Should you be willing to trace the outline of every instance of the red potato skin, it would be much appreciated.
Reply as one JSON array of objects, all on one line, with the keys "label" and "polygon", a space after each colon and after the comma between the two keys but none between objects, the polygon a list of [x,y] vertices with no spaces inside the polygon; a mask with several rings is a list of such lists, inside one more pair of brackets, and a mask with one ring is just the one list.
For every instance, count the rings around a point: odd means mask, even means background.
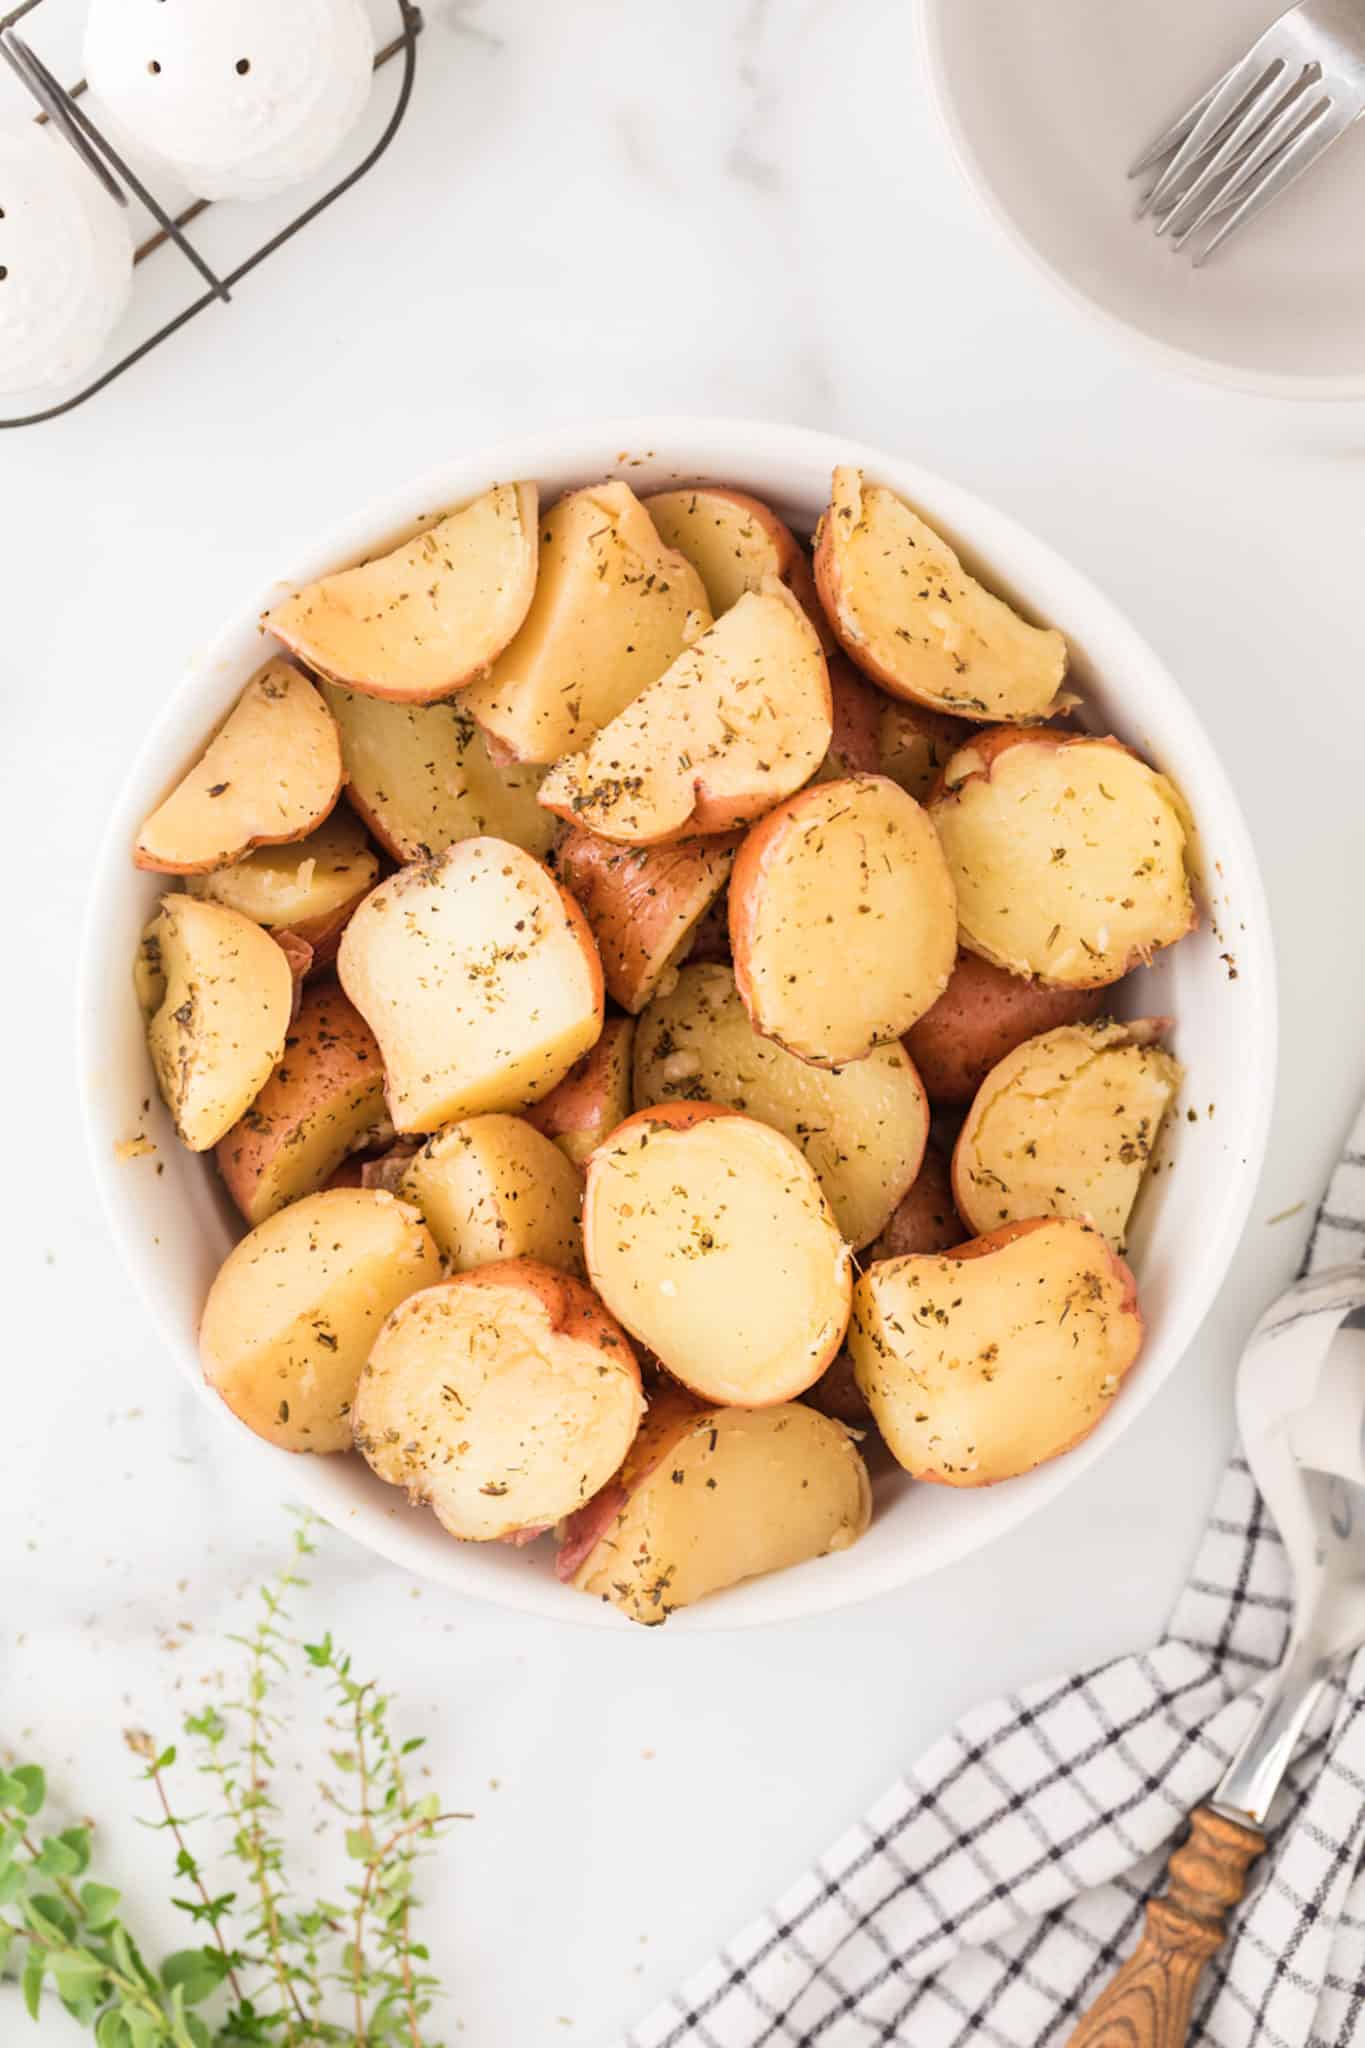
[{"label": "red potato skin", "polygon": [[[313,957],[310,972],[316,972],[334,961],[345,926],[370,890],[363,889],[333,912],[314,918],[301,920],[287,929],[289,933],[311,946]],[[275,932],[277,939],[283,942],[286,932]]]},{"label": "red potato skin", "polygon": [[827,658],[838,651],[838,642],[820,598],[811,560],[804,548],[798,547],[788,571],[784,572],[784,579],[813,626]]},{"label": "red potato skin", "polygon": [[561,1545],[556,1560],[556,1576],[565,1583],[574,1577],[635,1492],[663,1462],[677,1442],[689,1431],[698,1415],[706,1412],[703,1404],[679,1386],[668,1386],[655,1396],[628,1455],[615,1479],[561,1524]]},{"label": "red potato skin", "polygon": [[920,1075],[931,1102],[939,1106],[968,1105],[992,1067],[1027,1040],[1063,1025],[1094,1020],[1102,1011],[1114,985],[1090,989],[1054,988],[1012,974],[970,953],[961,950],[944,994],[911,1028],[902,1041]]},{"label": "red potato skin", "polygon": [[842,774],[878,774],[881,769],[880,732],[883,700],[844,654],[836,652],[827,657],[833,713],[833,732],[829,752],[837,759]]},{"label": "red potato skin", "polygon": [[[638,1360],[626,1332],[586,1283],[532,1258],[519,1258],[487,1264],[438,1285],[444,1288],[517,1288],[535,1297],[545,1311],[552,1332],[567,1339],[619,1355],[638,1388],[642,1385]],[[418,1294],[393,1313],[397,1314],[422,1295]]]},{"label": "red potato skin", "polygon": [[[987,1257],[1020,1238],[1047,1227],[1057,1219],[1036,1218],[1013,1222],[954,1248],[949,1256],[956,1260],[965,1261]],[[1139,1304],[1135,1278],[1127,1264],[1098,1232],[1092,1232],[1096,1240],[1098,1257],[1103,1257],[1119,1277],[1123,1291],[1118,1306],[1118,1313],[1132,1316],[1138,1324],[1139,1347],[1124,1374],[1130,1371],[1140,1355],[1142,1339],[1145,1335],[1145,1321]],[[1073,1450],[1091,1434],[1101,1418],[1097,1415],[1095,1420],[1052,1454],[1048,1462]],[[914,1480],[936,1484],[949,1484],[941,1475],[928,1470],[910,1474]],[[986,1480],[983,1485],[998,1484],[1002,1481]]]},{"label": "red potato skin", "polygon": [[[607,1018],[597,1044],[575,1064],[563,1081],[540,1102],[522,1113],[526,1122],[551,1140],[561,1135],[593,1131],[602,1120],[607,1075],[623,1041],[629,1041],[633,1026],[630,1019],[613,1016]],[[606,1138],[618,1126],[614,1123],[600,1130],[599,1137]]]},{"label": "red potato skin", "polygon": [[[247,1113],[216,1145],[215,1157],[221,1177],[239,1211],[246,1217],[252,1192],[278,1152],[290,1143],[304,1099],[310,1110],[330,1092],[340,1093],[357,1081],[383,1071],[380,1049],[367,1024],[335,983],[315,984],[306,990],[287,1039],[284,1058]],[[288,1070],[291,1054],[304,1061],[305,1077],[314,1084],[301,1100]],[[361,1185],[361,1179],[340,1181],[342,1167],[327,1185]]]},{"label": "red potato skin", "polygon": [[[954,1206],[949,1166],[942,1152],[932,1142],[926,1150],[918,1177],[881,1234],[861,1256],[864,1264],[911,1254],[940,1254],[962,1244],[967,1234]],[[825,1414],[854,1428],[876,1428],[870,1409],[856,1379],[851,1358],[845,1349],[802,1399]]]},{"label": "red potato skin", "polygon": [[682,840],[640,849],[608,841],[580,827],[571,827],[556,848],[555,861],[560,877],[580,905],[597,942],[608,994],[632,1015],[644,1006],[662,946],[676,950],[687,941],[689,928],[676,929],[677,908],[681,900],[714,882],[714,894],[724,886],[728,871],[722,863],[716,880],[718,857],[732,853],[740,842],[736,832],[706,840]]},{"label": "red potato skin", "polygon": [[686,956],[686,964],[706,962],[729,964],[731,958],[729,942],[728,917],[728,893],[723,889],[694,928],[692,942]]}]

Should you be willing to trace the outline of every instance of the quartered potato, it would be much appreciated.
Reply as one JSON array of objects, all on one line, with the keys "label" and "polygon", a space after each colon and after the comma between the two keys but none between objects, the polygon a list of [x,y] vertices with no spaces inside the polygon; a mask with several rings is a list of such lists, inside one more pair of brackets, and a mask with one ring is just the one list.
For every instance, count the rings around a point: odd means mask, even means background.
[{"label": "quartered potato", "polygon": [[389,1313],[410,1294],[440,1279],[440,1256],[416,1210],[381,1191],[340,1189],[312,1194],[280,1210],[252,1230],[230,1253],[211,1288],[199,1331],[204,1377],[238,1418],[257,1434],[289,1451],[338,1452],[352,1447],[351,1413],[361,1369]]},{"label": "quartered potato", "polygon": [[1069,1216],[1094,1224],[1121,1252],[1129,1222],[1160,1128],[1183,1078],[1180,1065],[1158,1041],[1170,1020],[1154,1019],[1128,1023],[1101,1022],[1065,1026],[1030,1040],[1002,1060],[986,1077],[967,1115],[954,1152],[953,1181],[957,1207],[975,1234],[1029,1217]]},{"label": "quartered potato", "polygon": [[538,490],[533,483],[496,486],[469,505],[442,518],[393,551],[310,584],[266,614],[265,626],[319,674],[362,693],[403,702],[426,702],[462,688],[484,672],[521,628],[536,589]]},{"label": "quartered potato", "polygon": [[424,1289],[390,1318],[362,1372],[353,1415],[356,1444],[381,1479],[404,1488],[414,1504],[428,1504],[451,1535],[487,1542],[542,1529],[577,1510],[612,1478],[634,1439],[644,1408],[638,1364],[624,1334],[585,1285],[547,1266],[525,1259],[491,1265]]},{"label": "quartered potato", "polygon": [[738,835],[679,841],[660,847],[624,847],[585,831],[571,828],[556,847],[555,870],[581,907],[598,946],[608,995],[626,1011],[637,1014],[660,988],[677,962],[687,955],[696,928],[727,883],[738,843]]},{"label": "quartered potato", "polygon": [[643,501],[646,510],[663,540],[691,563],[702,579],[712,615],[718,618],[747,592],[759,589],[767,575],[786,581],[801,550],[789,528],[770,508],[748,494],[720,486],[699,486],[654,494]]},{"label": "quartered potato", "polygon": [[339,729],[349,802],[385,850],[401,862],[433,859],[459,840],[491,833],[543,858],[552,843],[556,826],[537,802],[542,770],[495,763],[482,733],[461,699],[422,705],[390,703],[324,682],[321,687]]},{"label": "quartered potato", "polygon": [[611,1016],[605,1020],[600,1038],[548,1096],[525,1112],[525,1121],[554,1142],[568,1160],[581,1169],[599,1142],[632,1112],[632,1054],[636,1027],[633,1019]]},{"label": "quartered potato", "polygon": [[1107,992],[1102,989],[1055,988],[1012,974],[971,952],[961,951],[942,997],[908,1030],[904,1043],[920,1074],[930,1101],[937,1106],[958,1106],[970,1102],[984,1078],[997,1063],[1025,1041],[1063,1024],[1085,1022],[1101,1014]]},{"label": "quartered potato", "polygon": [[867,1058],[833,1070],[814,1066],[757,1034],[740,998],[732,969],[717,962],[684,966],[671,993],[657,997],[642,1015],[636,1036],[634,1090],[637,1109],[672,1101],[711,1102],[741,1111],[780,1131],[798,1146],[817,1175],[843,1237],[855,1248],[878,1236],[919,1172],[929,1126],[928,1104],[912,1063],[898,1042],[879,1048]]},{"label": "quartered potato", "polygon": [[954,754],[930,809],[956,886],[961,944],[1006,971],[1059,987],[1105,986],[1192,930],[1198,921],[1189,874],[1190,847],[1183,804],[1172,784],[1116,740],[1036,728],[988,733]]},{"label": "quartered potato", "polygon": [[956,956],[957,913],[953,883],[929,815],[887,777],[859,777],[813,785],[779,806],[748,834],[736,859],[729,894],[730,935],[738,987],[756,1029],[804,1059],[829,1067],[863,1059],[877,1047],[895,1041],[943,994]]},{"label": "quartered potato", "polygon": [[354,908],[378,879],[379,863],[359,818],[341,805],[308,837],[287,846],[262,846],[233,864],[187,882],[188,891],[234,909],[277,934],[290,932],[313,948],[313,965],[334,955],[341,931]]},{"label": "quartered potato", "polygon": [[851,1260],[813,1170],[793,1143],[766,1125],[716,1106],[674,1103],[639,1112],[615,1130],[589,1160],[583,1214],[588,1275],[607,1306],[677,1379],[708,1400],[763,1406],[790,1399],[815,1382],[838,1348],[848,1317]]},{"label": "quartered potato", "polygon": [[137,993],[147,1021],[147,1041],[158,1085],[181,1140],[193,1151],[208,1151],[230,1130],[265,1085],[283,1052],[294,1001],[294,980],[286,953],[261,927],[233,910],[181,894],[163,896],[158,914],[144,933],[135,974]]},{"label": "quartered potato", "polygon": [[1141,1349],[1143,1326],[1132,1275],[1099,1232],[1074,1219],[1036,1219],[1004,1227],[941,1256],[904,1256],[872,1265],[856,1284],[848,1342],[858,1381],[881,1433],[898,1462],[913,1476],[963,1488],[1010,1479],[1074,1447],[1095,1427]]},{"label": "quartered potato", "polygon": [[625,482],[612,481],[567,494],[542,520],[539,582],[523,626],[486,676],[472,686],[464,701],[488,734],[517,761],[547,763],[589,743],[595,733],[627,707],[712,622],[704,584],[687,559],[663,542],[648,514]]},{"label": "quartered potato", "polygon": [[1054,712],[1067,665],[1067,644],[1059,632],[1034,626],[968,574],[949,545],[890,490],[866,483],[860,470],[841,466],[834,471],[831,502],[820,523],[815,547],[815,574],[823,605],[845,650],[862,669],[893,694],[961,718],[993,722],[1036,721]]},{"label": "quartered potato", "polygon": [[348,924],[337,956],[340,982],[379,1040],[385,1064],[390,1115],[400,1133],[428,1133],[462,1117],[493,1110],[516,1111],[548,1094],[601,1033],[604,1000],[601,967],[592,937],[575,902],[536,860],[506,841],[481,837],[458,842],[433,862],[403,869],[370,893]]},{"label": "quartered potato", "polygon": [[810,778],[827,752],[832,725],[827,669],[817,635],[799,604],[781,581],[770,577],[758,592],[749,592],[582,751],[562,759],[544,780],[539,799],[548,809],[609,839],[632,844],[651,844],[728,831],[755,819]]},{"label": "quartered potato", "polygon": [[310,983],[286,1037],[281,1061],[243,1115],[217,1144],[216,1160],[225,1185],[248,1224],[256,1225],[281,1207],[326,1185],[344,1160],[385,1120],[384,1073],[378,1045],[363,1019],[332,980]]},{"label": "quartered potato", "polygon": [[581,1173],[550,1140],[518,1117],[493,1113],[458,1122],[429,1139],[399,1178],[397,1193],[418,1206],[452,1272],[462,1272],[507,1259],[528,1257],[568,1272],[583,1272],[579,1215],[582,1193]]},{"label": "quartered potato", "polygon": [[577,1589],[620,1608],[632,1621],[655,1626],[679,1608],[748,1579],[851,1547],[867,1529],[871,1511],[870,1481],[854,1442],[841,1425],[795,1402],[761,1410],[700,1407],[677,1389],[657,1397],[618,1477],[566,1523],[557,1564],[558,1573]]},{"label": "quartered potato", "polygon": [[249,682],[228,717],[193,768],[141,826],[133,856],[136,867],[171,874],[200,874],[236,862],[253,847],[302,840],[327,818],[337,800],[343,779],[337,729],[313,684],[287,661],[271,661]]}]

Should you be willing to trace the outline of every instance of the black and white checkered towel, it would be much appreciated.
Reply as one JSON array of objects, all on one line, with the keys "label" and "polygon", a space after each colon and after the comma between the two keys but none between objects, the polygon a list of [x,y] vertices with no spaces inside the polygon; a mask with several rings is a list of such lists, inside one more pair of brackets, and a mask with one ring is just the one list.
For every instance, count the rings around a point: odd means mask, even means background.
[{"label": "black and white checkered towel", "polygon": [[[1243,1458],[1233,1457],[1171,1629],[1153,1649],[973,1710],[769,1911],[631,2035],[626,2048],[969,2048],[1062,2048],[1073,2026],[1136,1940],[1145,1902],[1190,1811],[1213,1790],[1251,1718],[1253,1689],[1283,1654],[1291,1602],[1288,1563]],[[1365,1651],[1345,1679],[1328,1688],[1270,1822],[1271,1840],[1226,1944],[1207,1969],[1190,2041],[1230,2048],[1363,2048],[1365,2031]],[[1315,1226],[1308,1263],[1321,1268],[1365,1256],[1365,1112],[1361,1115]]]}]

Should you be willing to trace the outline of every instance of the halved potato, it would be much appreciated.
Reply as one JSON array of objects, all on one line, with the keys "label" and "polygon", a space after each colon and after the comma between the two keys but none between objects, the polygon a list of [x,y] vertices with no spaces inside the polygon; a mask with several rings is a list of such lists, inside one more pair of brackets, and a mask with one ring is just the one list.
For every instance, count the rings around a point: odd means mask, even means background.
[{"label": "halved potato", "polygon": [[583,1212],[585,1249],[590,1277],[607,1305],[675,1377],[707,1399],[761,1407],[790,1399],[813,1383],[837,1349],[847,1321],[851,1282],[851,1259],[812,1168],[791,1141],[766,1125],[716,1106],[674,1103],[639,1112],[613,1131],[589,1160]]},{"label": "halved potato", "polygon": [[975,1234],[1027,1217],[1070,1216],[1094,1224],[1121,1252],[1128,1224],[1160,1127],[1178,1092],[1183,1074],[1179,1063],[1158,1042],[1170,1020],[1152,1019],[1126,1023],[1101,1022],[1065,1026],[1030,1040],[1000,1061],[982,1084],[959,1135],[953,1158],[953,1183],[957,1207]]},{"label": "halved potato", "polygon": [[599,1142],[632,1112],[632,1052],[636,1026],[633,1019],[608,1015],[596,1045],[580,1059],[551,1093],[525,1112],[525,1120],[557,1145],[566,1158],[581,1169]]},{"label": "halved potato", "polygon": [[1085,1022],[1099,1015],[1106,997],[1103,989],[1054,988],[1010,973],[966,950],[960,952],[943,995],[909,1030],[904,1041],[933,1104],[953,1107],[970,1102],[991,1068],[1025,1041],[1064,1024]]},{"label": "halved potato", "polygon": [[896,1040],[943,994],[956,956],[957,915],[953,884],[934,827],[920,806],[887,778],[868,776],[814,785],[784,802],[749,833],[736,859],[729,894],[731,943],[739,991],[756,1029],[812,1063],[837,1067]]},{"label": "halved potato", "polygon": [[393,551],[305,586],[265,615],[265,627],[320,674],[363,693],[402,702],[427,702],[466,686],[486,670],[522,626],[536,587],[538,490],[533,483],[496,486],[465,507],[442,518]]},{"label": "halved potato", "polygon": [[810,1064],[756,1033],[740,997],[732,968],[716,962],[685,965],[672,992],[655,999],[641,1017],[635,1044],[634,1096],[637,1109],[677,1100],[717,1103],[748,1114],[778,1130],[798,1146],[817,1175],[844,1239],[857,1248],[877,1236],[919,1173],[929,1127],[929,1107],[913,1065],[898,1041],[877,1050],[866,1059],[832,1070]]},{"label": "halved potato", "polygon": [[175,893],[162,898],[158,913],[143,935],[135,971],[137,994],[147,1020],[148,1044],[159,1088],[182,1140],[192,1151],[208,1151],[230,1130],[265,1085],[284,1050],[294,999],[294,979],[285,952],[258,924],[222,906]]},{"label": "halved potato", "polygon": [[259,1224],[230,1253],[211,1287],[199,1330],[204,1377],[238,1418],[258,1435],[289,1451],[339,1452],[352,1447],[351,1411],[362,1366],[390,1311],[410,1294],[440,1279],[440,1255],[416,1210],[379,1191],[340,1189],[307,1195]]},{"label": "halved potato", "polygon": [[335,724],[313,684],[287,661],[273,660],[254,676],[198,761],[140,828],[133,858],[137,868],[172,874],[200,874],[236,862],[253,847],[302,840],[324,821],[335,805],[342,783],[340,743]]},{"label": "halved potato", "polygon": [[219,1170],[232,1198],[248,1223],[254,1226],[286,1204],[322,1188],[349,1154],[358,1149],[385,1118],[384,1075],[378,1045],[363,1019],[331,979],[309,985],[287,1034],[281,1062],[244,1114],[218,1143],[216,1154]]},{"label": "halved potato", "polygon": [[674,966],[688,952],[695,929],[728,880],[739,836],[679,841],[660,847],[624,847],[575,827],[563,837],[555,853],[555,869],[582,909],[599,948],[608,994],[624,1009],[635,1015],[652,999]]},{"label": "halved potato", "polygon": [[685,557],[701,577],[712,614],[718,618],[747,592],[759,589],[767,575],[787,581],[800,549],[791,531],[769,507],[745,493],[721,486],[699,486],[654,494],[642,502],[661,538]]},{"label": "halved potato", "polygon": [[467,1118],[429,1139],[402,1175],[397,1192],[418,1206],[453,1272],[462,1272],[508,1259],[528,1257],[567,1272],[583,1271],[580,1223],[582,1180],[578,1170],[549,1139],[516,1116],[494,1114]]},{"label": "halved potato", "polygon": [[486,834],[507,840],[539,858],[549,852],[556,826],[536,801],[543,774],[540,769],[495,763],[482,733],[461,700],[419,706],[389,703],[324,682],[321,687],[339,729],[349,802],[385,850],[401,862],[433,859],[459,840]]},{"label": "halved potato", "polygon": [[262,846],[231,865],[188,881],[189,892],[231,907],[275,933],[290,931],[313,948],[315,966],[332,957],[348,916],[379,877],[379,863],[364,828],[353,812],[341,805],[309,837],[284,847]]},{"label": "halved potato", "polygon": [[[970,1235],[953,1206],[949,1163],[932,1141],[926,1148],[918,1176],[866,1254],[866,1264],[911,1253],[932,1253],[950,1249],[966,1241]],[[873,1424],[870,1409],[858,1383],[849,1351],[845,1347],[804,1398],[821,1411],[853,1427],[865,1428]]]},{"label": "halved potato", "polygon": [[539,795],[545,807],[612,840],[649,844],[732,830],[761,814],[810,778],[828,749],[832,720],[826,662],[813,627],[785,585],[771,577],[757,593],[748,593],[580,753],[565,757],[549,773]]},{"label": "halved potato", "polygon": [[1084,988],[1108,985],[1193,929],[1198,922],[1188,869],[1190,850],[1184,805],[1170,782],[1116,740],[1037,728],[987,733],[954,755],[930,807],[956,887],[961,945],[1009,972],[1057,987]]},{"label": "halved potato", "polygon": [[602,971],[594,943],[578,906],[535,859],[506,841],[481,837],[458,842],[433,862],[403,869],[370,893],[345,929],[337,960],[342,985],[377,1037],[384,1057],[390,1113],[399,1133],[428,1133],[464,1116],[492,1110],[517,1110],[546,1096],[601,1033],[604,1007]]},{"label": "halved potato", "polygon": [[865,1532],[871,1515],[870,1482],[856,1446],[843,1426],[795,1402],[761,1410],[700,1407],[676,1390],[658,1396],[617,1480],[567,1522],[556,1570],[578,1590],[613,1604],[635,1622],[655,1626],[677,1609],[742,1581],[851,1547]]},{"label": "halved potato", "polygon": [[857,1281],[848,1342],[858,1380],[881,1433],[898,1462],[915,1477],[961,1487],[986,1485],[1018,1475],[1076,1446],[1098,1422],[1142,1346],[1143,1326],[1132,1274],[1098,1231],[1073,1219],[1034,1219],[1004,1227],[941,1256],[907,1256],[875,1264]]},{"label": "halved potato", "polygon": [[614,480],[567,494],[542,521],[540,573],[535,596],[520,630],[486,676],[474,684],[464,700],[487,732],[518,761],[548,763],[585,744],[624,709],[712,622],[703,581],[685,557],[667,545],[627,484]]},{"label": "halved potato", "polygon": [[644,1410],[638,1365],[624,1334],[585,1285],[536,1261],[521,1259],[480,1268],[422,1291],[390,1318],[362,1372],[353,1415],[356,1444],[382,1480],[405,1489],[412,1502],[430,1505],[440,1523],[456,1537],[487,1542],[552,1524],[576,1510],[610,1479],[629,1449]]},{"label": "halved potato", "polygon": [[860,470],[842,466],[834,471],[831,502],[816,533],[815,575],[823,605],[847,654],[892,693],[933,709],[980,722],[1033,721],[1052,714],[1068,663],[1062,633],[1032,625],[967,573],[951,547],[890,490],[866,483]]}]

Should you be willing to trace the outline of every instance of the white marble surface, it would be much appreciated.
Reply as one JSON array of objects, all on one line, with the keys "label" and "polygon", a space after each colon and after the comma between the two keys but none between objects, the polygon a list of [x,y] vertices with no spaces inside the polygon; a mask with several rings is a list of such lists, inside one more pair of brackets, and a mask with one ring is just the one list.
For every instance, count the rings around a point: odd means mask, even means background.
[{"label": "white marble surface", "polygon": [[[358,1657],[402,1689],[443,1789],[478,1816],[451,1841],[434,1895],[433,1944],[455,1995],[445,2032],[485,2048],[604,2043],[770,1895],[967,1702],[1021,1679],[1113,1653],[1157,1631],[1187,1562],[1230,1434],[1229,1381],[1239,1335],[1296,1262],[1310,1204],[1364,1080],[1361,902],[1365,641],[1360,594],[1365,412],[1261,402],[1187,385],[1127,360],[1003,250],[955,178],[918,76],[907,0],[481,0],[432,26],[410,128],[375,177],[246,290],[81,415],[0,441],[0,518],[10,991],[1,1026],[10,1081],[0,1688],[0,1742],[41,1755],[71,1806],[91,1812],[138,1910],[156,1912],[160,1843],[131,1825],[131,1774],[118,1732],[131,1721],[170,1731],[240,1621],[237,1595],[281,1545],[285,1519],[234,1441],[170,1374],[112,1257],[87,1177],[72,1088],[72,977],[86,880],[104,813],[143,725],[200,637],[296,536],[422,464],[441,446],[582,415],[670,409],[788,417],[906,450],[996,498],[1066,551],[1133,612],[1197,701],[1242,794],[1265,865],[1281,950],[1284,1044],[1277,1126],[1267,1175],[1233,1280],[1190,1360],[1114,1452],[1002,1550],[844,1617],[742,1637],[590,1634],[458,1604],[333,1539],[319,1562],[306,1620],[336,1619]],[[32,2032],[0,1990],[0,2036],[57,2048],[75,2035],[60,2013]]]}]

